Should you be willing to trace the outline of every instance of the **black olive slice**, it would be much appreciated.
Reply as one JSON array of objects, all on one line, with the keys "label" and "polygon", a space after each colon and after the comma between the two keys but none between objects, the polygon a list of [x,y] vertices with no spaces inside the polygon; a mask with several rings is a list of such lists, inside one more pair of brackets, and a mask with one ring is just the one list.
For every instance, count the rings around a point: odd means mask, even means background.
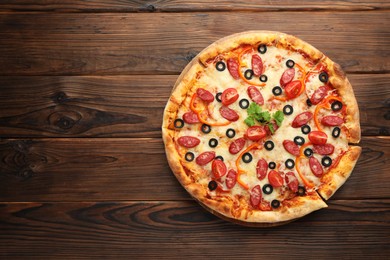
[{"label": "black olive slice", "polygon": [[268,78],[267,76],[263,74],[263,76],[262,74],[259,79],[261,82],[265,82],[269,79]]},{"label": "black olive slice", "polygon": [[300,136],[296,136],[294,139],[294,143],[301,146],[302,145],[305,143],[305,139],[304,138]]},{"label": "black olive slice", "polygon": [[219,71],[224,71],[226,68],[226,66],[224,62],[220,61],[216,63],[216,69]]},{"label": "black olive slice", "polygon": [[297,194],[300,196],[304,196],[306,194],[306,190],[305,187],[302,186],[298,186],[298,189]]},{"label": "black olive slice", "polygon": [[227,128],[226,135],[228,138],[233,138],[234,137],[236,133],[234,129],[230,128],[228,130]]},{"label": "black olive slice", "polygon": [[332,131],[332,136],[336,138],[340,136],[341,132],[341,129],[339,127],[335,127]]},{"label": "black olive slice", "polygon": [[221,98],[222,92],[218,92],[216,95],[216,99],[218,102],[222,102]]},{"label": "black olive slice", "polygon": [[282,88],[278,86],[276,86],[272,89],[272,93],[276,96],[278,96],[282,94]]},{"label": "black olive slice", "polygon": [[308,106],[309,107],[313,106],[312,105],[312,103],[310,99],[308,99],[307,98],[306,103]]},{"label": "black olive slice", "polygon": [[251,162],[253,158],[251,154],[247,152],[248,153],[244,153],[242,157],[243,162],[248,163],[250,163]]},{"label": "black olive slice", "polygon": [[277,208],[280,206],[280,201],[275,199],[276,200],[272,200],[271,205],[272,207],[276,209]]},{"label": "black olive slice", "polygon": [[273,191],[273,186],[269,184],[265,184],[262,189],[263,193],[269,195],[267,194],[271,194]]},{"label": "black olive slice", "polygon": [[319,75],[319,80],[322,82],[326,83],[328,81],[329,77],[327,73],[325,72],[321,72]]},{"label": "black olive slice", "polygon": [[331,104],[331,109],[336,112],[337,111],[341,110],[343,106],[343,105],[340,101],[336,101]]},{"label": "black olive slice", "polygon": [[206,134],[211,132],[211,126],[207,125],[208,124],[202,124],[201,129],[201,130],[203,133],[207,133]]},{"label": "black olive slice", "polygon": [[309,125],[303,125],[301,128],[302,133],[305,134],[309,134],[311,131],[311,129]]},{"label": "black olive slice", "polygon": [[177,128],[182,128],[184,125],[184,121],[181,119],[176,119],[174,122],[174,127]]},{"label": "black olive slice", "polygon": [[195,156],[194,155],[192,152],[187,152],[185,155],[185,160],[189,162],[193,161]]},{"label": "black olive slice", "polygon": [[283,113],[286,115],[291,115],[294,111],[293,107],[290,105],[285,105],[283,108]]},{"label": "black olive slice", "polygon": [[304,151],[304,155],[307,157],[311,157],[313,154],[313,150],[309,148],[306,148]]},{"label": "black olive slice", "polygon": [[287,159],[285,162],[285,164],[286,168],[291,169],[295,167],[295,163],[294,160],[290,159]]},{"label": "black olive slice", "polygon": [[267,46],[264,44],[262,44],[258,46],[258,52],[262,54],[266,53],[267,49]]},{"label": "black olive slice", "polygon": [[264,144],[265,149],[269,151],[273,150],[274,146],[274,143],[273,142],[269,140],[270,141],[266,141]]},{"label": "black olive slice", "polygon": [[252,78],[254,74],[253,70],[249,69],[245,71],[244,76],[247,80],[253,79]]},{"label": "black olive slice", "polygon": [[208,143],[210,147],[215,148],[218,144],[218,140],[214,138],[212,138],[208,141],[210,142]]},{"label": "black olive slice", "polygon": [[290,59],[286,61],[286,66],[289,68],[293,68],[295,64],[296,63],[292,60]]},{"label": "black olive slice", "polygon": [[218,186],[217,182],[213,180],[209,182],[208,185],[209,190],[211,191],[215,190]]},{"label": "black olive slice", "polygon": [[249,101],[246,99],[241,99],[239,102],[239,106],[243,109],[247,109],[249,106]]},{"label": "black olive slice", "polygon": [[271,169],[275,169],[276,167],[276,163],[274,162],[269,162],[268,167]]},{"label": "black olive slice", "polygon": [[218,160],[224,161],[224,158],[221,156],[217,156],[213,159]]},{"label": "black olive slice", "polygon": [[332,165],[332,159],[328,156],[324,156],[321,161],[321,162],[324,167],[328,167]]}]

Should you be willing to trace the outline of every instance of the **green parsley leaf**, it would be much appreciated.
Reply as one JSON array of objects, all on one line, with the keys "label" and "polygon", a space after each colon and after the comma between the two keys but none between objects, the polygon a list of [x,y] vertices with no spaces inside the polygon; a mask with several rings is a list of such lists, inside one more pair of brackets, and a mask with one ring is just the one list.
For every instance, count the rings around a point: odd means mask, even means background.
[{"label": "green parsley leaf", "polygon": [[282,111],[279,110],[275,112],[272,117],[273,117],[273,118],[276,122],[278,126],[281,126],[282,122],[284,119],[284,115]]},{"label": "green parsley leaf", "polygon": [[255,120],[253,116],[250,116],[248,117],[243,121],[249,126],[251,126],[255,125]]},{"label": "green parsley leaf", "polygon": [[247,112],[249,116],[259,114],[263,111],[262,110],[260,106],[254,102],[252,102],[249,107],[248,106]]},{"label": "green parsley leaf", "polygon": [[267,111],[262,112],[259,116],[260,118],[259,117],[258,121],[265,122],[269,122],[271,118],[271,116],[269,112]]},{"label": "green parsley leaf", "polygon": [[271,123],[268,124],[269,130],[270,130],[273,135],[275,131],[273,124]]}]

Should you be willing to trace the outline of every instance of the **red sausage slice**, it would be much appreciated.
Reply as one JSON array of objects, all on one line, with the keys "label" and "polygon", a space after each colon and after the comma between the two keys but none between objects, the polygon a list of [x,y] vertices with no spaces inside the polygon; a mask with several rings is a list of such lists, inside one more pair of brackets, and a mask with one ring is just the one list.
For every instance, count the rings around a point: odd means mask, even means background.
[{"label": "red sausage slice", "polygon": [[208,103],[209,103],[214,101],[214,96],[211,92],[207,90],[202,88],[198,88],[197,91],[197,96],[204,101]]},{"label": "red sausage slice", "polygon": [[326,133],[319,131],[311,131],[308,135],[308,137],[311,143],[317,145],[322,145],[326,144],[328,136],[327,137]]},{"label": "red sausage slice", "polygon": [[246,141],[244,138],[239,138],[237,139],[230,144],[229,148],[229,152],[232,154],[236,154],[242,150],[245,145]]},{"label": "red sausage slice", "polygon": [[263,180],[266,177],[268,168],[268,164],[265,159],[260,159],[257,164],[256,169],[257,177],[259,180]]},{"label": "red sausage slice", "polygon": [[319,177],[323,175],[323,170],[321,165],[319,161],[314,157],[310,157],[309,162],[310,168],[312,172],[315,176]]},{"label": "red sausage slice", "polygon": [[284,183],[283,178],[280,173],[274,170],[271,170],[268,174],[268,180],[271,185],[276,188],[277,187],[281,187],[283,184]]},{"label": "red sausage slice", "polygon": [[292,81],[295,75],[295,69],[292,68],[285,70],[281,77],[280,81],[280,85],[283,87],[287,84]]},{"label": "red sausage slice", "polygon": [[177,141],[178,141],[178,144],[184,147],[188,148],[192,148],[196,146],[200,143],[200,140],[198,138],[190,136],[181,136],[183,137],[179,137]]},{"label": "red sausage slice", "polygon": [[255,185],[257,186],[253,187],[250,193],[250,202],[252,206],[252,207],[257,208],[261,202],[262,196],[260,185]]},{"label": "red sausage slice", "polygon": [[227,171],[227,169],[225,163],[221,160],[217,159],[213,161],[212,166],[212,170],[214,177],[218,179],[225,175]]},{"label": "red sausage slice", "polygon": [[344,120],[341,118],[337,116],[326,116],[321,119],[321,124],[323,124],[325,126],[339,126],[344,123]]},{"label": "red sausage slice", "polygon": [[222,117],[228,120],[233,122],[238,120],[239,119],[239,115],[233,110],[225,106],[221,106],[219,110]]},{"label": "red sausage slice", "polygon": [[310,98],[310,100],[313,105],[320,103],[327,94],[330,89],[328,88],[330,87],[322,86],[316,90]]},{"label": "red sausage slice", "polygon": [[323,145],[313,145],[313,151],[318,154],[323,155],[331,155],[334,151],[334,146],[331,144],[325,144]]},{"label": "red sausage slice", "polygon": [[236,89],[234,88],[228,88],[224,90],[221,96],[221,100],[223,105],[227,106],[235,102],[239,97],[239,95]]},{"label": "red sausage slice", "polygon": [[293,172],[287,172],[285,176],[285,180],[287,185],[291,191],[295,192],[299,191],[298,190],[299,183],[298,180]]},{"label": "red sausage slice", "polygon": [[238,79],[240,78],[239,73],[239,63],[237,59],[235,58],[229,58],[227,61],[227,66],[229,71],[231,75],[234,79]]},{"label": "red sausage slice", "polygon": [[183,114],[183,119],[186,123],[191,124],[198,123],[200,122],[198,117],[197,114],[192,111],[190,111]]},{"label": "red sausage slice", "polygon": [[263,105],[264,103],[264,99],[260,91],[254,86],[249,86],[247,90],[248,95],[252,101],[253,101],[259,105]]},{"label": "red sausage slice", "polygon": [[197,164],[202,166],[205,165],[210,162],[215,158],[215,153],[214,151],[210,151],[208,152],[204,152],[198,155],[197,159],[196,157],[196,162]]},{"label": "red sausage slice", "polygon": [[295,128],[301,127],[302,126],[306,124],[312,119],[313,115],[311,112],[307,111],[300,114],[295,117],[292,123],[292,127]]},{"label": "red sausage slice", "polygon": [[252,126],[248,128],[245,135],[246,138],[252,141],[258,141],[265,137],[267,134],[263,126]]},{"label": "red sausage slice", "polygon": [[228,171],[225,181],[226,186],[230,189],[234,187],[237,181],[237,172],[234,170],[232,169]]},{"label": "red sausage slice", "polygon": [[291,154],[297,156],[299,156],[300,152],[299,154],[299,149],[298,145],[293,142],[294,141],[288,140],[284,140],[283,143],[283,145],[286,151],[287,151]]},{"label": "red sausage slice", "polygon": [[261,57],[258,55],[256,54],[252,56],[252,66],[253,74],[256,76],[260,76],[263,72],[263,63]]}]

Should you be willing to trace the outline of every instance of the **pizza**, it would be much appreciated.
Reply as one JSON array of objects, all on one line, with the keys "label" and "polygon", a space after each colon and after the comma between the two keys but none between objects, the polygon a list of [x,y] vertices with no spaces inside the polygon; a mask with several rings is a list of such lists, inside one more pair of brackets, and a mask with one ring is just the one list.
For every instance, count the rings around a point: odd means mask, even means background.
[{"label": "pizza", "polygon": [[162,127],[162,134],[168,162],[174,174],[188,193],[207,209],[222,218],[241,224],[256,226],[279,225],[301,217],[327,206],[326,202],[345,182],[350,175],[361,152],[361,147],[357,146],[360,140],[359,111],[352,87],[341,67],[311,45],[292,35],[268,31],[250,31],[229,36],[215,42],[199,53],[187,66],[178,78],[165,108]]}]

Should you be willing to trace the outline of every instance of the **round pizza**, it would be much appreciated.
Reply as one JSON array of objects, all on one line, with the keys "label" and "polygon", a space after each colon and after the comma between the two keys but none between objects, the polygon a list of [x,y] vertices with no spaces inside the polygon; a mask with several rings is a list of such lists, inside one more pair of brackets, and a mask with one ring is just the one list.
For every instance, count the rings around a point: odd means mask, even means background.
[{"label": "round pizza", "polygon": [[277,32],[265,31],[250,31],[232,35],[215,42],[198,54],[184,70],[176,82],[164,112],[162,131],[168,162],[174,174],[189,194],[208,210],[222,218],[242,224],[262,226],[282,224],[301,217],[316,210],[327,207],[326,202],[349,177],[361,152],[361,148],[355,145],[360,141],[359,111],[352,87],[341,67],[311,45],[293,36]]}]

